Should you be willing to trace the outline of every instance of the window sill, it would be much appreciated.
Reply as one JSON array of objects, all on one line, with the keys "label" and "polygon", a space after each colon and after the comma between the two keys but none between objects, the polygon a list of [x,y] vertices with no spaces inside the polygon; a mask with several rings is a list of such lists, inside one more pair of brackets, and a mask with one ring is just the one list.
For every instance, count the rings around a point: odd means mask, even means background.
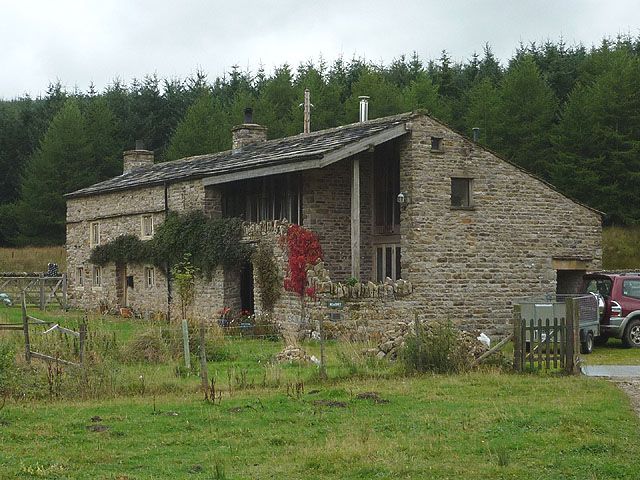
[{"label": "window sill", "polygon": [[472,205],[470,206],[451,206],[450,209],[453,210],[471,211],[475,211],[476,209],[476,207]]},{"label": "window sill", "polygon": [[95,286],[90,289],[94,292],[101,292],[103,291],[103,287],[101,286]]}]

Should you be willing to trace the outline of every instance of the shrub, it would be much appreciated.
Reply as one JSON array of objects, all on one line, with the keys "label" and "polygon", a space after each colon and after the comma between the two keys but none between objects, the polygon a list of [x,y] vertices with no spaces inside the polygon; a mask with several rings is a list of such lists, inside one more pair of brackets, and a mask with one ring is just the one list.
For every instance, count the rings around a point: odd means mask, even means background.
[{"label": "shrub", "polygon": [[165,361],[169,356],[169,350],[167,345],[159,330],[152,328],[137,334],[124,348],[122,353],[124,361],[131,363],[152,363],[156,364]]},{"label": "shrub", "polygon": [[461,333],[452,323],[448,322],[434,322],[426,326],[419,323],[416,326],[416,332],[405,339],[405,346],[400,352],[399,357],[407,372],[455,373],[471,369],[472,363],[472,357],[467,350],[465,343],[462,339]]}]

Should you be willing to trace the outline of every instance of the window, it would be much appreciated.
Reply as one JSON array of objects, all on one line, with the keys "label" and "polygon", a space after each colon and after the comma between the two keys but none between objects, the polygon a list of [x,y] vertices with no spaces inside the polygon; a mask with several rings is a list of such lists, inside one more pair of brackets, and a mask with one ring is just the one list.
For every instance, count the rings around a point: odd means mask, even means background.
[{"label": "window", "polygon": [[144,239],[148,239],[154,236],[154,224],[152,215],[143,215],[141,219],[141,237]]},{"label": "window", "polygon": [[468,178],[451,178],[451,207],[473,207],[472,198],[472,179]]},{"label": "window", "polygon": [[623,295],[626,296],[638,299],[640,299],[640,280],[624,280],[623,285]]},{"label": "window", "polygon": [[76,270],[76,286],[79,287],[83,287],[84,285],[84,268],[82,267],[77,267]]},{"label": "window", "polygon": [[439,152],[443,151],[443,138],[441,137],[436,137],[432,136],[431,139],[431,150]]},{"label": "window", "polygon": [[227,186],[223,196],[223,217],[238,217],[250,222],[258,222],[266,220],[279,220],[286,219],[291,223],[301,224],[301,183],[299,175],[293,174],[273,176],[231,183]]},{"label": "window", "polygon": [[147,288],[150,288],[155,286],[155,271],[153,267],[146,267],[144,271],[145,277],[145,283]]},{"label": "window", "polygon": [[388,277],[394,280],[401,279],[401,247],[396,244],[392,245],[379,245],[375,247],[374,269],[376,273],[376,280],[379,282],[383,282]]},{"label": "window", "polygon": [[92,222],[90,225],[90,242],[91,248],[100,244],[100,223],[98,222]]},{"label": "window", "polygon": [[97,266],[93,266],[93,286],[98,287],[102,286],[102,271],[101,267]]},{"label": "window", "polygon": [[397,201],[397,197],[400,192],[400,167],[399,156],[393,144],[389,142],[377,147],[376,146],[373,169],[374,208],[375,234],[385,235],[399,233],[400,219],[400,206]]}]

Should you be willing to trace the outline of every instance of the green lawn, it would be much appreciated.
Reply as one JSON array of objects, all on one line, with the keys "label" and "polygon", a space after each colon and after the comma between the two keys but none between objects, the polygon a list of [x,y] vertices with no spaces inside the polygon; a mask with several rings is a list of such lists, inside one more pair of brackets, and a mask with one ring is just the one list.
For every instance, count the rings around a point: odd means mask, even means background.
[{"label": "green lawn", "polygon": [[587,355],[582,355],[581,357],[585,363],[593,365],[604,364],[635,365],[640,365],[640,349],[630,348],[625,348],[620,340],[611,338],[604,346],[596,346],[591,354]]},{"label": "green lawn", "polygon": [[[175,353],[160,363],[126,362],[126,353],[141,333],[165,328],[164,337],[171,344],[171,325],[91,316],[88,327],[94,336],[86,380],[73,368],[53,375],[41,361],[26,366],[17,347],[19,376],[13,378],[14,389],[0,413],[0,479],[254,479],[487,478],[507,479],[636,478],[640,465],[640,424],[624,394],[608,381],[551,374],[517,374],[490,369],[452,376],[403,376],[398,365],[367,359],[360,354],[363,345],[333,342],[327,344],[329,381],[320,382],[316,365],[274,364],[271,358],[285,345],[280,341],[214,338],[208,370],[223,398],[215,405],[204,401],[197,375],[175,375],[183,360]],[[37,317],[50,318],[72,327],[78,320],[78,313],[33,313]],[[49,342],[64,348],[62,337],[49,337],[33,332],[40,349]],[[0,344],[20,346],[19,334],[0,333]],[[19,320],[18,309],[0,309],[5,319]],[[318,343],[303,343],[306,352],[319,356]],[[101,341],[115,337],[115,343],[104,346]],[[64,353],[72,354],[72,345]]]}]

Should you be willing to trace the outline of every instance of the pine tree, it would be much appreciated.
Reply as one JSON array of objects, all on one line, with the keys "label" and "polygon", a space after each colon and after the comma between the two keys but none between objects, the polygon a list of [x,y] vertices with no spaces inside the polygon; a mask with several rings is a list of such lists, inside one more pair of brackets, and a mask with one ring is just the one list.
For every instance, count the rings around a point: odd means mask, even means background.
[{"label": "pine tree", "polygon": [[28,244],[64,244],[66,203],[63,195],[94,183],[97,179],[97,172],[92,168],[86,168],[91,155],[91,146],[86,136],[85,121],[75,100],[68,100],[54,117],[38,149],[30,159],[26,167],[21,187],[21,199],[18,205],[19,221],[21,235],[20,242]]},{"label": "pine tree", "polygon": [[218,101],[214,100],[210,93],[204,93],[187,111],[184,118],[178,125],[170,141],[166,156],[168,160],[172,160],[197,155],[216,152],[230,148],[230,125],[229,120]]}]

